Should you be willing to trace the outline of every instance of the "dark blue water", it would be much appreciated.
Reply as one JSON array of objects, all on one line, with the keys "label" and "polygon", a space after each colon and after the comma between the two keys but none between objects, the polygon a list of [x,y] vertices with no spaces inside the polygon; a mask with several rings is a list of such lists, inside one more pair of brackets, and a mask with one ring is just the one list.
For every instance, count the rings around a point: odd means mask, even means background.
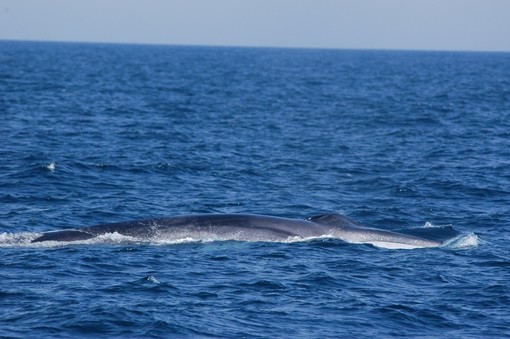
[{"label": "dark blue water", "polygon": [[[0,337],[262,337],[421,336],[461,338],[510,336],[510,54],[221,48],[10,42],[0,42]],[[339,211],[366,225],[389,230],[450,225],[462,234],[451,246],[430,249],[388,250],[329,239],[289,242],[215,242],[192,239],[182,242],[135,243],[113,237],[98,243],[49,245],[29,243],[39,232],[134,219],[207,212],[256,213],[297,218]]]}]

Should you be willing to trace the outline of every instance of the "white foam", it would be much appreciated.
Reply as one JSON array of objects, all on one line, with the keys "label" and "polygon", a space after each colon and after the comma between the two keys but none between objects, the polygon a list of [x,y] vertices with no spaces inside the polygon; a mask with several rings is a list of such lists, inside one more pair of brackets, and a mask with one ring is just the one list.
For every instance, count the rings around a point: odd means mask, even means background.
[{"label": "white foam", "polygon": [[423,226],[420,227],[423,228],[436,228],[449,227],[453,226],[451,224],[437,225],[433,224],[432,222],[426,221]]},{"label": "white foam", "polygon": [[0,247],[20,247],[29,246],[32,240],[36,238],[40,234],[31,232],[13,233],[7,233],[3,232],[5,233],[0,233]]},{"label": "white foam", "polygon": [[427,221],[426,221],[424,225],[421,227],[426,228],[432,228],[437,226],[434,226],[431,222]]},{"label": "white foam", "polygon": [[150,275],[146,277],[145,280],[158,284],[160,284],[160,283],[154,276]]},{"label": "white foam", "polygon": [[45,167],[52,172],[54,172],[56,168],[56,163],[54,162],[50,162],[52,163],[47,164]]},{"label": "white foam", "polygon": [[140,239],[124,236],[117,233],[111,233],[102,235],[91,239],[75,241],[44,241],[32,243],[33,240],[41,236],[41,233],[25,232],[21,233],[0,233],[0,247],[31,247],[40,248],[63,247],[71,244],[75,245],[84,244],[108,244],[141,243]]},{"label": "white foam", "polygon": [[440,247],[442,247],[450,249],[466,249],[473,248],[478,246],[480,242],[480,240],[476,234],[472,233],[468,233],[466,234],[462,234],[447,241]]},{"label": "white foam", "polygon": [[95,243],[118,244],[123,244],[128,243],[139,242],[139,239],[134,238],[129,236],[122,235],[117,232],[112,232],[114,233],[106,233],[90,239],[84,240],[83,243],[88,243],[90,244]]},{"label": "white foam", "polygon": [[157,245],[167,245],[182,244],[186,243],[203,242],[211,242],[216,241],[212,239],[206,240],[208,239],[197,239],[190,237],[185,237],[183,238],[170,238],[154,239],[150,241],[150,244]]}]

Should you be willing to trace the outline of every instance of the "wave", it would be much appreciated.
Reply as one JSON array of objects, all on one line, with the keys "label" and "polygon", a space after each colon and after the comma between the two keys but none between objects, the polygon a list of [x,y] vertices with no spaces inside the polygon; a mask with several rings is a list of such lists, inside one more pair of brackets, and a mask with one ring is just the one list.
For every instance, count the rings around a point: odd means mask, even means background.
[{"label": "wave", "polygon": [[[284,240],[248,241],[244,239],[236,239],[236,237],[231,235],[228,237],[209,234],[207,236],[195,237],[190,236],[182,237],[158,237],[142,238],[123,235],[116,232],[103,234],[90,239],[74,241],[48,241],[32,243],[33,240],[41,236],[41,233],[31,232],[25,232],[21,233],[0,233],[0,248],[30,247],[33,248],[49,248],[73,246],[86,245],[151,245],[155,246],[170,245],[175,245],[189,243],[208,243],[222,241],[264,242],[288,243],[314,241],[323,240],[342,241],[329,235],[325,235],[312,237],[306,237],[292,236]],[[449,249],[467,249],[478,246],[479,242],[478,238],[474,233],[462,234],[455,233],[458,235],[447,240],[439,247]],[[433,227],[440,231],[437,235],[438,238],[446,237],[452,230],[450,226]],[[403,232],[412,235],[423,235],[422,228],[408,229]],[[427,235],[430,235],[431,228],[427,228]]]},{"label": "wave", "polygon": [[481,241],[477,235],[473,233],[469,233],[465,234],[461,234],[447,241],[441,246],[442,248],[458,250],[464,250],[473,248],[478,247]]}]

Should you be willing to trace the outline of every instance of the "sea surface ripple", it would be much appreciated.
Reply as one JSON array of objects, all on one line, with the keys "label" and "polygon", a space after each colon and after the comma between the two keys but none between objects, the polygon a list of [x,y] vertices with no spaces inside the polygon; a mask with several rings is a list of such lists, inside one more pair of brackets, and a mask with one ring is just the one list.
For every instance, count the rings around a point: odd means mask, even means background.
[{"label": "sea surface ripple", "polygon": [[[321,50],[54,43],[0,41],[0,337],[20,338],[33,337],[275,337],[318,338],[394,336],[469,338],[510,336],[510,231],[510,53],[491,53]],[[98,243],[34,245],[28,241],[41,232],[111,222],[193,213],[256,213],[297,218],[332,212],[343,213],[365,225],[390,230],[406,228],[451,226],[463,235],[442,249],[388,250],[323,238],[297,242],[185,241],[181,243],[135,243],[113,237]]]}]

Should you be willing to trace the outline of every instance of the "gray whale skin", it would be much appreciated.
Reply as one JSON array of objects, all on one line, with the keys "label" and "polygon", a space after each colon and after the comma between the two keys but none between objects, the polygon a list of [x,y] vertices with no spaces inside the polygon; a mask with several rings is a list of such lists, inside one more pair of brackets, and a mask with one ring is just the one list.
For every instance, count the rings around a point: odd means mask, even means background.
[{"label": "gray whale skin", "polygon": [[104,234],[115,233],[145,240],[156,239],[185,239],[204,240],[209,239],[218,240],[263,241],[286,241],[296,239],[303,239],[323,236],[340,239],[348,243],[371,244],[378,247],[396,249],[406,249],[436,247],[440,246],[441,242],[410,235],[378,229],[366,227],[340,214],[333,214],[319,215],[303,220],[261,215],[239,214],[198,214],[172,217],[157,218],[97,225],[69,230],[56,231],[44,233],[32,241],[34,243],[48,241],[62,241],[67,242],[91,239]]}]

